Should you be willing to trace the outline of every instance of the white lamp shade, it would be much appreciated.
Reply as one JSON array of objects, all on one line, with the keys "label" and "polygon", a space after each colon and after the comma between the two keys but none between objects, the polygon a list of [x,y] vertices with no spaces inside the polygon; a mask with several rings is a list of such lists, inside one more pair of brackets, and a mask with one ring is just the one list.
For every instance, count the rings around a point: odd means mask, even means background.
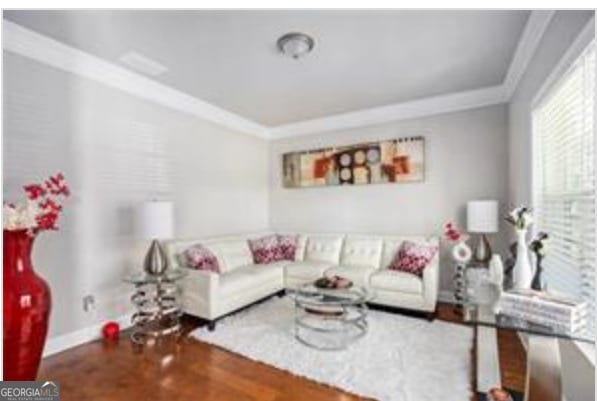
[{"label": "white lamp shade", "polygon": [[172,202],[166,201],[152,201],[141,204],[137,211],[137,229],[140,237],[147,239],[168,239],[173,237],[173,206]]},{"label": "white lamp shade", "polygon": [[467,202],[467,231],[473,233],[494,233],[498,231],[498,202],[494,200],[477,200]]}]

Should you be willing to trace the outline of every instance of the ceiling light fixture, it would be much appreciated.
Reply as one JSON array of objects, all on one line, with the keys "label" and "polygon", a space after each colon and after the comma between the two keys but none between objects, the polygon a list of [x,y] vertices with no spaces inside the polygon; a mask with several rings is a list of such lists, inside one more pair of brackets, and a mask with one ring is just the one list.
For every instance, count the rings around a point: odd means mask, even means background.
[{"label": "ceiling light fixture", "polygon": [[288,33],[279,38],[277,42],[277,45],[280,52],[293,58],[297,59],[309,53],[313,48],[315,43],[313,39],[309,36],[303,33],[292,32],[294,33]]}]

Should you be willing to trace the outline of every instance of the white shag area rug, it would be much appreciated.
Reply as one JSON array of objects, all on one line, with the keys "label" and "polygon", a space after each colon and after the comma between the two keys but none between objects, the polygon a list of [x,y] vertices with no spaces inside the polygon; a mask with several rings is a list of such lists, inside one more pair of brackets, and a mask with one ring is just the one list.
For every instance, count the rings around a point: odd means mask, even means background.
[{"label": "white shag area rug", "polygon": [[191,334],[199,340],[216,345],[254,360],[262,362],[321,383],[327,384],[354,394],[383,401],[462,401],[470,399],[470,354],[473,338],[472,328],[466,326],[435,320],[434,322],[381,311],[369,311],[369,332],[344,351],[319,351],[306,346],[296,340],[293,333],[294,304],[290,297],[274,298],[219,321],[215,331],[210,332],[205,328],[198,329]]}]

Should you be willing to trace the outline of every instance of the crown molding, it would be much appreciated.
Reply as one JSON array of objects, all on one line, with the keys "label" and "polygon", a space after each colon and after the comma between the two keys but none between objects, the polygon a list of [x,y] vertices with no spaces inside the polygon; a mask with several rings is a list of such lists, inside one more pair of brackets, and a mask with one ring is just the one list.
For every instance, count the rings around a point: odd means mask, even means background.
[{"label": "crown molding", "polygon": [[204,101],[114,64],[23,27],[13,22],[3,19],[3,49],[35,60],[62,70],[88,78],[109,86],[179,111],[187,113],[225,127],[261,138],[266,138],[266,128],[259,124]]},{"label": "crown molding", "polygon": [[555,13],[555,10],[536,10],[531,12],[515,51],[507,73],[503,83],[505,94],[509,100],[514,93],[520,80],[524,74],[551,20]]},{"label": "crown molding", "polygon": [[278,126],[269,130],[269,136],[273,139],[307,135],[338,130],[354,128],[394,121],[465,110],[503,103],[507,101],[502,86],[494,86],[469,91],[450,94],[362,110]]},{"label": "crown molding", "polygon": [[4,49],[52,66],[99,82],[134,95],[179,111],[191,114],[224,127],[264,139],[274,140],[294,136],[299,136],[352,128],[400,120],[466,110],[508,102],[512,96],[529,63],[532,58],[555,11],[551,10],[540,10],[531,12],[518,44],[504,81],[501,85],[454,93],[345,113],[271,127],[265,126],[167,86],[141,75],[23,27],[13,22],[3,19]]},{"label": "crown molding", "polygon": [[555,12],[554,10],[534,10],[530,15],[517,46],[505,78],[501,85],[457,93],[449,94],[374,108],[362,110],[272,127],[268,132],[270,139],[278,139],[295,136],[299,136],[376,124],[451,112],[459,111],[508,102],[511,98],[516,88],[535,52]]}]

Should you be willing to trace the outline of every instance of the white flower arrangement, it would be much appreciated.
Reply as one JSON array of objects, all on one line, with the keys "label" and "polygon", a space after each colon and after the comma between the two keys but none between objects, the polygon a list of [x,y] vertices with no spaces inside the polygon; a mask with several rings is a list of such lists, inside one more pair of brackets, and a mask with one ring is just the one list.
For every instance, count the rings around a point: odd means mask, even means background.
[{"label": "white flower arrangement", "polygon": [[33,183],[23,186],[24,191],[27,197],[27,201],[18,203],[3,203],[3,229],[9,231],[24,230],[28,230],[32,233],[36,233],[44,230],[58,230],[57,221],[63,209],[60,199],[70,196],[70,191],[63,174],[60,172],[40,183]]},{"label": "white flower arrangement", "polygon": [[38,224],[37,221],[37,217],[40,212],[40,209],[37,203],[29,200],[30,201],[14,204],[3,204],[3,229],[8,230],[30,230],[36,228]]},{"label": "white flower arrangement", "polygon": [[525,206],[521,206],[514,209],[506,216],[505,220],[514,226],[518,230],[524,230],[528,229],[533,222],[533,218],[531,210]]}]

